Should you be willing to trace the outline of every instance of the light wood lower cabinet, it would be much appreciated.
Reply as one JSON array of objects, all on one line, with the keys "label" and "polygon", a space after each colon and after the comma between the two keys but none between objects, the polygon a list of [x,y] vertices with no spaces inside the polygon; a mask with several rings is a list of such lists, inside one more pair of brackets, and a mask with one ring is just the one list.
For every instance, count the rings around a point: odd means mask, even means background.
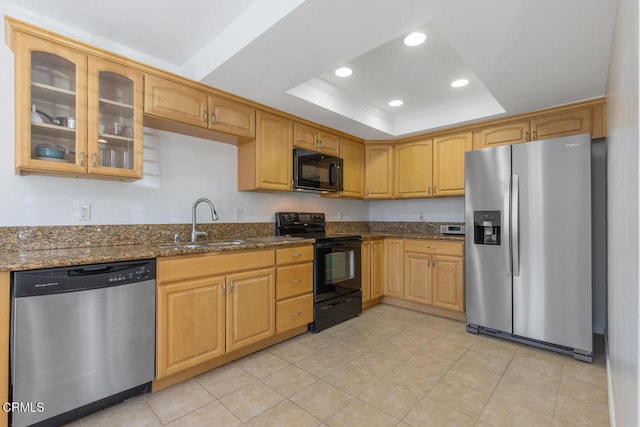
[{"label": "light wood lower cabinet", "polygon": [[282,333],[297,327],[305,326],[313,321],[313,259],[314,255],[312,246],[290,248],[283,248],[276,251],[277,272],[276,295],[276,333]]},{"label": "light wood lower cabinet", "polygon": [[273,250],[229,254],[210,254],[159,258],[157,263],[158,269],[156,353],[157,364],[156,377],[161,378],[177,373],[261,340],[275,334],[275,255]]},{"label": "light wood lower cabinet", "polygon": [[382,239],[375,239],[373,240],[366,240],[362,242],[361,251],[361,285],[363,306],[367,306],[368,302],[381,298],[383,295],[383,277],[382,273],[383,267],[383,243]]},{"label": "light wood lower cabinet", "polygon": [[432,240],[406,239],[404,243],[404,290],[403,299],[459,312],[464,312],[464,275],[463,242]]},{"label": "light wood lower cabinet", "polygon": [[158,323],[157,328],[157,378],[173,374],[225,354],[225,276],[218,276],[210,278],[180,281],[158,287],[157,298]]},{"label": "light wood lower cabinet", "polygon": [[275,268],[234,274],[227,276],[226,317],[226,351],[230,352],[265,339],[275,334]]},{"label": "light wood lower cabinet", "polygon": [[403,249],[404,243],[403,239],[384,238],[383,247],[384,261],[383,268],[384,288],[383,292],[384,296],[389,296],[399,298],[403,298]]}]

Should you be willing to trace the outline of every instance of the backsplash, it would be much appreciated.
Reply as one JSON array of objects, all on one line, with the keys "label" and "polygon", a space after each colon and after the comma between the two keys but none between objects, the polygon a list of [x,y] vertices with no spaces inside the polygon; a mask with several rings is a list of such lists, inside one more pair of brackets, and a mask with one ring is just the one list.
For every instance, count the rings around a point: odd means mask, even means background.
[{"label": "backsplash", "polygon": [[[84,247],[150,244],[167,244],[173,242],[175,234],[179,234],[181,242],[189,241],[191,230],[191,224],[151,224],[149,225],[99,225],[77,226],[30,226],[0,227],[0,252],[9,252],[25,250],[80,248]],[[328,222],[326,226],[327,233],[370,232],[410,234],[428,234],[439,233],[439,228],[442,223],[418,222],[376,222],[355,221],[351,222]],[[205,240],[224,240],[240,238],[270,236],[274,234],[274,224],[270,222],[259,222],[257,223],[240,223],[198,224],[198,230],[207,232],[209,236]]]}]

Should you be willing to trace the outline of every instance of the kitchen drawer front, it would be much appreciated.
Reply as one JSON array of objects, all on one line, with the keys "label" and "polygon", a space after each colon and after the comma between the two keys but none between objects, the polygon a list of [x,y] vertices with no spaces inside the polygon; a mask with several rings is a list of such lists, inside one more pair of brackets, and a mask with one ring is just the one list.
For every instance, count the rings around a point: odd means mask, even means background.
[{"label": "kitchen drawer front", "polygon": [[281,301],[276,303],[276,333],[281,333],[307,324],[313,321],[313,294],[307,294],[301,296]]},{"label": "kitchen drawer front", "polygon": [[157,277],[158,283],[172,282],[178,280],[230,273],[240,271],[271,267],[275,265],[275,257],[274,250],[263,250],[259,251],[245,251],[233,253],[214,253],[158,258],[157,265]]},{"label": "kitchen drawer front", "polygon": [[314,256],[313,246],[304,246],[300,247],[286,248],[276,249],[276,260],[278,265],[297,263],[303,262],[312,261]]},{"label": "kitchen drawer front", "polygon": [[308,263],[291,265],[277,268],[276,279],[276,299],[280,300],[307,293],[312,292],[313,288],[313,262],[306,262]]},{"label": "kitchen drawer front", "polygon": [[435,240],[405,239],[404,246],[405,252],[412,252],[440,254],[444,254],[456,256],[463,256],[464,251],[463,247],[464,243],[460,242]]}]

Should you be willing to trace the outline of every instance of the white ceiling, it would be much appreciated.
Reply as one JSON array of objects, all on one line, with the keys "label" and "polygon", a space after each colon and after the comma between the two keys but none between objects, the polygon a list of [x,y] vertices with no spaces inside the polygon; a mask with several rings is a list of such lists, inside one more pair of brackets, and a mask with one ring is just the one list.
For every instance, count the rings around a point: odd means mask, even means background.
[{"label": "white ceiling", "polygon": [[[604,96],[616,0],[184,0],[169,2],[146,0],[2,0],[0,4],[8,14],[119,53],[132,55],[140,60],[264,104],[366,139],[387,139],[489,118],[514,114]],[[423,31],[429,36],[423,45],[412,48],[402,45],[402,38],[414,29]],[[351,77],[340,79],[332,71],[343,64],[355,69]],[[468,87],[452,89],[448,83],[462,77],[470,80]],[[386,106],[389,100],[402,97],[404,105],[396,109]]]}]

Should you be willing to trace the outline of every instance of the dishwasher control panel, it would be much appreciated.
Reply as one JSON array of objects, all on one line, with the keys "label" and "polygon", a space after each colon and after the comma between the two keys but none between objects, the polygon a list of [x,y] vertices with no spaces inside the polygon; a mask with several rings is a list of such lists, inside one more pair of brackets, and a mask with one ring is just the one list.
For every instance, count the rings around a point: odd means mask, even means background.
[{"label": "dishwasher control panel", "polygon": [[20,297],[42,295],[67,292],[136,283],[156,279],[156,262],[154,258],[149,260],[141,260],[99,264],[32,270],[13,273],[12,278],[12,291],[14,297]]}]

